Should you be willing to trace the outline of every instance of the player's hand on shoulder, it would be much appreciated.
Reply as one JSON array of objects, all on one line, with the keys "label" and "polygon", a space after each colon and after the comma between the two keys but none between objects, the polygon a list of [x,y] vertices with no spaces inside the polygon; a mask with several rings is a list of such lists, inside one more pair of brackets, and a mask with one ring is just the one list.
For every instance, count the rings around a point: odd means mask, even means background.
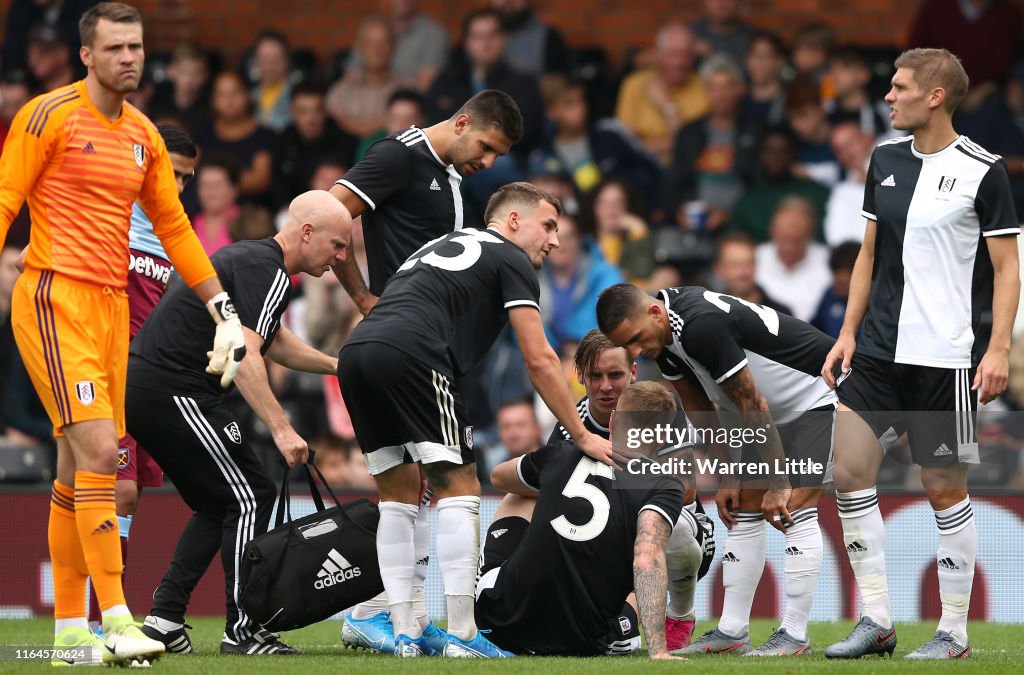
[{"label": "player's hand on shoulder", "polygon": [[213,349],[206,354],[210,360],[205,372],[214,375],[221,375],[221,387],[226,389],[230,386],[236,375],[246,352],[245,339],[240,321],[228,294],[222,291],[213,297],[207,304],[207,308],[217,325],[214,340]]},{"label": "player's hand on shoulder", "polygon": [[612,445],[610,441],[590,432],[586,432],[577,441],[577,445],[581,451],[593,459],[613,467],[616,467]]},{"label": "player's hand on shoulder", "polygon": [[308,444],[295,431],[291,426],[286,426],[272,433],[274,442],[289,468],[306,462],[308,458]]},{"label": "player's hand on shoulder", "polygon": [[855,337],[841,334],[826,357],[823,367],[821,371],[821,375],[825,381],[830,387],[835,388],[836,384],[836,378],[834,374],[836,364],[841,364],[841,372],[846,374],[850,369],[852,360],[856,347]]}]

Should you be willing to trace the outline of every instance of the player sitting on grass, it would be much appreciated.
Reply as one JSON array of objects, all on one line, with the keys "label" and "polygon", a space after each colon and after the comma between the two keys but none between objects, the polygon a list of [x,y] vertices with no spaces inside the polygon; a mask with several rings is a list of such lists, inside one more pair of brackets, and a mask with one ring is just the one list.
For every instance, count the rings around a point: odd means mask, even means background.
[{"label": "player sitting on grass", "polygon": [[[666,647],[665,622],[669,575],[665,555],[675,549],[687,566],[672,570],[672,577],[696,577],[701,560],[700,526],[683,507],[683,487],[676,478],[637,470],[651,465],[661,447],[643,444],[637,449],[642,458],[628,462],[634,470],[618,471],[584,455],[571,441],[560,441],[497,466],[492,473],[492,484],[509,492],[488,531],[482,554],[481,576],[477,584],[476,617],[480,629],[489,629],[491,642],[516,654],[592,656],[609,652],[609,621],[630,620],[620,616],[626,597],[633,590],[651,658],[671,658]],[[642,382],[630,386],[620,397],[610,423],[613,447],[626,449],[632,413],[644,413],[643,423],[672,423],[678,409],[670,392],[656,383]]]},{"label": "player sitting on grass", "polygon": [[[585,335],[578,345],[574,357],[576,374],[587,395],[577,403],[577,410],[587,430],[605,438],[609,437],[609,421],[623,391],[637,379],[636,361],[624,348],[616,347],[599,329],[593,329]],[[705,516],[691,476],[683,476],[685,508],[695,515],[702,528],[698,541],[702,544],[703,558],[697,577],[674,577],[669,588],[670,595],[666,618],[666,640],[670,651],[684,647],[689,644],[695,625],[694,598],[696,582],[704,576],[710,567],[715,551],[713,523]],[[621,629],[626,624],[618,622],[611,628],[621,636],[613,642],[628,641],[635,637],[639,647],[639,626],[632,620],[631,632]],[[557,424],[548,440],[548,444],[572,439],[562,425]],[[678,447],[667,449],[658,455],[663,459],[667,452],[692,454],[692,444],[687,440]],[[505,500],[520,500],[517,509],[529,509],[529,498],[511,495]],[[635,599],[632,595],[627,599],[630,607],[623,607],[624,617],[635,614]],[[621,654],[618,644],[612,646],[610,653]],[[670,568],[675,563],[671,555],[668,562]],[[688,424],[683,416],[680,423]]]}]

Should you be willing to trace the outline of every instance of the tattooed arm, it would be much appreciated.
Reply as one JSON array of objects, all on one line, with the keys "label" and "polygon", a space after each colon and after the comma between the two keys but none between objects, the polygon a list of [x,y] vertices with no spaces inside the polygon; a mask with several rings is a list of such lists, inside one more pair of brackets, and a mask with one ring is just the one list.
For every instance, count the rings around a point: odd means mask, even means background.
[{"label": "tattooed arm", "polygon": [[[738,409],[741,415],[743,424],[746,429],[765,429],[766,443],[756,443],[763,462],[774,468],[777,462],[785,462],[782,444],[777,428],[772,419],[767,402],[758,390],[749,367],[745,366],[720,384],[721,388]],[[786,506],[792,493],[787,474],[770,472],[769,487],[762,502],[762,510],[768,523],[785,533],[786,524],[792,524],[792,519]]]},{"label": "tattooed arm", "polygon": [[649,655],[653,658],[664,658],[668,656],[665,632],[666,605],[668,585],[665,550],[672,528],[668,521],[658,512],[648,509],[640,512],[637,523],[637,535],[635,540],[633,569],[634,577],[634,588],[641,622],[647,642]]}]

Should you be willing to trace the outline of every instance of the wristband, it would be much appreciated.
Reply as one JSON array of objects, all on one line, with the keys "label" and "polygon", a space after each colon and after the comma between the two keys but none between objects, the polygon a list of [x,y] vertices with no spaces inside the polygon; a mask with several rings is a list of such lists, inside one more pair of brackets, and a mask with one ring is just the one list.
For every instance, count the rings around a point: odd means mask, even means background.
[{"label": "wristband", "polygon": [[208,301],[206,306],[214,321],[218,324],[237,317],[237,313],[229,296],[226,291],[221,291]]}]

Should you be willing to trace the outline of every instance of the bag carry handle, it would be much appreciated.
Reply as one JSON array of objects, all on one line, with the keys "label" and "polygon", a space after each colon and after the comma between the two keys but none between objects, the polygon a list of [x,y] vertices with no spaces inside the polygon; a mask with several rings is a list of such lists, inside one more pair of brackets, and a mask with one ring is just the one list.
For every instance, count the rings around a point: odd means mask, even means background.
[{"label": "bag carry handle", "polygon": [[292,520],[290,509],[289,473],[290,469],[286,466],[282,479],[282,483],[277,503],[275,521],[275,528],[281,526],[284,522],[285,513],[287,512],[288,516],[288,521]]},{"label": "bag carry handle", "polygon": [[[326,507],[318,485],[313,476],[314,472],[338,509],[345,521],[356,525],[345,511],[320,470],[313,461],[315,451],[309,447],[309,457],[303,467],[305,471],[312,499],[317,512],[324,511]],[[282,484],[276,510],[275,528],[284,524],[286,512],[288,523],[294,520],[290,510],[290,498],[289,475],[292,468],[286,466],[282,480]]]}]

